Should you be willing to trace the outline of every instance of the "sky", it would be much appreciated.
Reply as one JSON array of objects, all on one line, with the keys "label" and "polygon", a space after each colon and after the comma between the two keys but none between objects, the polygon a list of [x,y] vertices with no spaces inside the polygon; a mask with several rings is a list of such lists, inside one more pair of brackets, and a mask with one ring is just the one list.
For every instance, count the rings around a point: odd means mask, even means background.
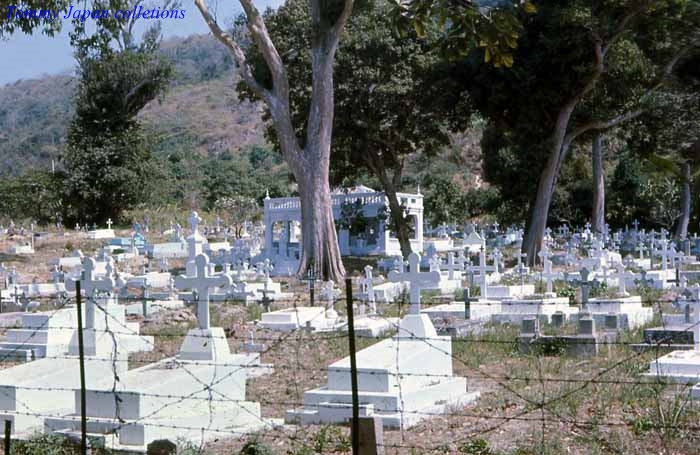
[{"label": "sky", "polygon": [[[70,26],[69,22],[64,22],[64,29],[60,34],[53,37],[48,37],[40,34],[28,35],[18,32],[6,40],[0,40],[0,86],[21,79],[29,79],[38,78],[46,74],[50,75],[73,71],[75,67],[72,50],[69,43],[68,32]],[[210,32],[199,12],[190,0],[183,0],[181,9],[185,9],[185,18],[181,20],[162,20],[164,38],[197,34]],[[220,11],[221,14],[231,18],[240,13],[240,7],[234,2],[226,2],[227,11]],[[261,11],[268,5],[279,5],[282,0],[257,0],[256,5]],[[230,4],[235,4],[239,9],[230,8]]]}]

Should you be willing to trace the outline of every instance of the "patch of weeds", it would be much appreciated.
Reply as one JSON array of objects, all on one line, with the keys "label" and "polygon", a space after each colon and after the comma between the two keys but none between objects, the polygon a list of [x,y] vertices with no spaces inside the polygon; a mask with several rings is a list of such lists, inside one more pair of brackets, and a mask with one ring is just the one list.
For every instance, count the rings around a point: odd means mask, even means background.
[{"label": "patch of weeds", "polygon": [[246,320],[251,321],[260,320],[263,312],[262,307],[256,303],[252,303],[246,307]]},{"label": "patch of weeds", "polygon": [[488,441],[481,439],[472,439],[465,442],[459,446],[458,451],[465,454],[472,455],[491,455],[495,454],[493,453],[489,446]]},{"label": "patch of weeds", "polygon": [[238,455],[274,455],[273,450],[267,445],[257,440],[257,438],[254,438],[245,443]]},{"label": "patch of weeds", "polygon": [[311,438],[310,445],[306,445],[287,451],[288,455],[307,455],[327,453],[349,453],[352,449],[352,444],[350,438],[342,433],[341,428],[335,426],[325,425]]}]

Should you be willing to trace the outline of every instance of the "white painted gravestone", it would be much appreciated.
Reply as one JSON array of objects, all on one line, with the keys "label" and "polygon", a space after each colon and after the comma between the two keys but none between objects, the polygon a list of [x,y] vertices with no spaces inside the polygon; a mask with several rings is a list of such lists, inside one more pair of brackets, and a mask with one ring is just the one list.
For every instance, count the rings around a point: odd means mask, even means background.
[{"label": "white painted gravestone", "polygon": [[[392,281],[406,281],[410,284],[411,311],[399,323],[397,335],[360,351],[356,353],[360,409],[361,416],[379,416],[385,426],[406,428],[414,425],[421,420],[465,405],[479,397],[478,392],[468,392],[465,378],[452,376],[451,337],[439,336],[428,316],[420,313],[420,289],[430,286],[440,279],[439,272],[419,272],[419,257],[414,253],[409,258],[409,272],[390,274]],[[328,380],[325,386],[305,392],[303,408],[287,411],[286,421],[304,424],[319,423],[345,423],[352,415],[350,359],[347,357],[328,366]]]},{"label": "white painted gravestone", "polygon": [[[209,322],[208,299],[210,289],[228,284],[228,277],[222,275],[208,276],[208,257],[202,254],[196,257],[196,272],[194,277],[180,277],[176,284],[183,288],[197,290],[199,298],[198,304],[199,328],[190,330],[177,355],[124,373],[113,387],[89,386],[86,397],[89,433],[102,434],[105,446],[140,451],[144,451],[148,443],[158,439],[184,439],[196,445],[223,436],[232,437],[262,430],[269,424],[261,417],[259,404],[245,400],[246,378],[259,367],[259,353],[231,354],[223,328],[211,327]],[[80,430],[79,391],[75,391],[74,409],[63,417],[45,419],[46,431],[75,432]]]}]

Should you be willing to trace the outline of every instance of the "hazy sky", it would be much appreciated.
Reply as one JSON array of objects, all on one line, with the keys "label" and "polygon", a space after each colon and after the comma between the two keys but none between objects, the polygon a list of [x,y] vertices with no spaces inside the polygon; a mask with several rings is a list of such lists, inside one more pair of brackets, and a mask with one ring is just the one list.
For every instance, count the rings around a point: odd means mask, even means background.
[{"label": "hazy sky", "polygon": [[[44,74],[54,74],[74,70],[73,52],[69,43],[68,33],[66,29],[60,34],[52,38],[40,34],[28,35],[17,32],[7,40],[0,42],[0,85],[13,82],[19,79],[27,79],[36,78]],[[190,0],[183,0],[181,9],[185,9],[185,19],[179,20],[162,20],[164,37],[185,36],[197,33],[208,33],[208,29],[199,12]],[[225,9],[222,3],[219,13],[225,17],[233,17],[241,11],[238,4],[234,2],[226,2]],[[259,9],[263,10],[267,5],[280,5],[282,0],[259,0],[255,2]],[[69,22],[64,22],[65,29],[70,26]],[[229,5],[236,5],[237,10]]]}]

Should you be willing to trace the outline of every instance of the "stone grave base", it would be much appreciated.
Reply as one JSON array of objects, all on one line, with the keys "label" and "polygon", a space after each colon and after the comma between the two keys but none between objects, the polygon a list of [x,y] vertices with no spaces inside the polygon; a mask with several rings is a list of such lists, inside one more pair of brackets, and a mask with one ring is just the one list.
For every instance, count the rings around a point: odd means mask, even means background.
[{"label": "stone grave base", "polygon": [[661,378],[673,382],[692,384],[696,384],[700,382],[700,353],[690,349],[690,351],[674,351],[650,362],[650,370],[645,376],[651,378]]},{"label": "stone grave base", "polygon": [[[385,334],[397,328],[400,319],[395,317],[389,318],[376,315],[370,315],[368,316],[355,316],[354,323],[354,328],[356,336],[374,338],[380,337]],[[347,329],[347,323],[342,328],[345,332]]]},{"label": "stone grave base", "polygon": [[311,327],[314,331],[332,331],[338,328],[341,324],[340,318],[332,310],[328,310],[324,307],[298,307],[274,311],[262,314],[260,322],[260,327],[278,331],[286,332],[307,327]]},{"label": "stone grave base", "polygon": [[[458,302],[452,302],[454,303],[437,305],[422,309],[420,313],[428,315],[433,322],[440,320],[465,320],[465,304]],[[493,300],[481,300],[470,303],[469,320],[478,321],[484,321],[489,320],[495,314],[499,313],[501,309],[501,302]]]},{"label": "stone grave base", "polygon": [[111,239],[115,237],[115,233],[113,229],[99,229],[93,230],[87,232],[87,238],[92,240],[103,239]]},{"label": "stone grave base", "polygon": [[[106,444],[143,451],[152,440],[185,438],[194,444],[219,438],[225,433],[227,438],[260,431],[270,426],[270,422],[261,417],[259,403],[245,401],[245,384],[250,356],[230,354],[220,357],[214,362],[191,361],[172,358],[129,371],[121,376],[116,392],[120,399],[118,408],[113,391],[106,387],[90,388],[87,392],[86,400],[88,419],[88,432],[102,437]],[[75,391],[74,409],[63,417],[45,419],[46,431],[70,433],[80,432],[79,391]],[[208,384],[212,384],[214,400],[209,400]],[[119,427],[118,437],[111,433]]]},{"label": "stone grave base", "polygon": [[[47,358],[16,366],[0,371],[0,419],[13,421],[12,430],[13,434],[32,434],[43,429],[43,415],[57,415],[73,412],[75,404],[75,390],[80,390],[79,357],[65,356],[61,358]],[[100,386],[111,387],[115,380],[115,374],[121,377],[126,370],[126,357],[116,359],[116,373],[113,369],[113,362],[109,359],[85,357],[86,383],[88,387],[96,387]]]}]

